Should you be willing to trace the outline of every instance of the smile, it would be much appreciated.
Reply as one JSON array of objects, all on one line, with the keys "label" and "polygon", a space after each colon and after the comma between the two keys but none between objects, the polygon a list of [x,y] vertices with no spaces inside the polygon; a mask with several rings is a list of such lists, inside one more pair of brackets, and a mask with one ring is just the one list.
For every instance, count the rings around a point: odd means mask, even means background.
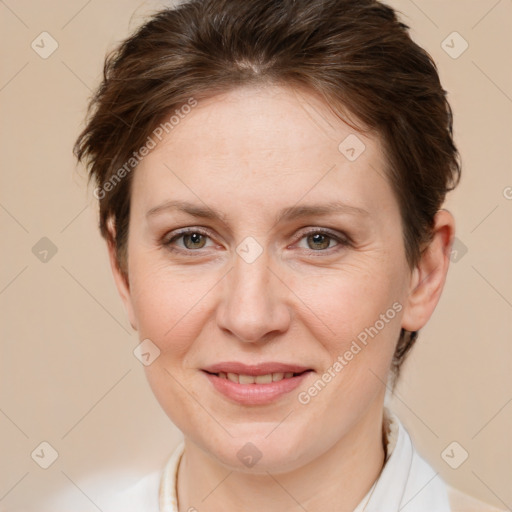
[{"label": "smile", "polygon": [[242,405],[263,405],[273,403],[284,397],[299,386],[313,370],[298,366],[269,363],[265,364],[248,366],[240,363],[223,363],[201,370],[209,381],[215,392],[232,402]]},{"label": "smile", "polygon": [[269,384],[273,382],[277,382],[282,380],[291,378],[295,376],[300,375],[300,373],[287,372],[285,373],[281,372],[271,373],[256,376],[232,373],[218,372],[217,377],[225,379],[241,384]]}]

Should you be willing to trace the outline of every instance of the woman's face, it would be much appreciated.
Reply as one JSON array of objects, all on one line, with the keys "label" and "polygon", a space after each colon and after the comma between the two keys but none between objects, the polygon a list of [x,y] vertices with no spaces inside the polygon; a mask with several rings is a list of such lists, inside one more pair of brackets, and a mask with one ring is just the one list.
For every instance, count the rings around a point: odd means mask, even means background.
[{"label": "woman's face", "polygon": [[[326,452],[342,439],[357,439],[357,428],[380,417],[390,363],[401,328],[412,276],[406,263],[399,207],[384,172],[384,153],[378,138],[360,135],[332,114],[321,99],[280,87],[256,88],[246,87],[197,103],[142,161],[133,175],[128,250],[129,287],[122,292],[133,326],[161,352],[146,369],[148,380],[161,406],[186,437],[229,468],[245,469],[244,455],[262,456],[253,471],[282,471],[298,467]],[[221,374],[260,375],[257,383],[234,382]],[[308,371],[290,378],[286,371],[298,373]]]}]

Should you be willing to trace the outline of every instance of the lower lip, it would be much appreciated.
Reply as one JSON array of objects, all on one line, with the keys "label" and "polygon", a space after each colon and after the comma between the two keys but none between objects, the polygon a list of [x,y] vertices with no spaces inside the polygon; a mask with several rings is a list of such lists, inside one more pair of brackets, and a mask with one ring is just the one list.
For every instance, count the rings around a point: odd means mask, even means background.
[{"label": "lower lip", "polygon": [[266,384],[240,384],[224,378],[203,371],[214,387],[218,391],[231,400],[244,405],[259,405],[268,404],[278,400],[282,396],[296,389],[312,371],[307,371],[299,375],[289,378],[285,378],[279,381]]}]

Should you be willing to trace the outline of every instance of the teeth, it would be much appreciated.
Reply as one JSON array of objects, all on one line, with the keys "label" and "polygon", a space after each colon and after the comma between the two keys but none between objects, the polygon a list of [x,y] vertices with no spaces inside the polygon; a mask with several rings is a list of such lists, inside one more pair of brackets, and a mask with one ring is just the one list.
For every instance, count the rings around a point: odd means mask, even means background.
[{"label": "teeth", "polygon": [[238,375],[240,385],[241,384],[250,384],[255,383],[256,378],[253,376],[242,375]]},{"label": "teeth", "polygon": [[242,375],[237,374],[228,372],[219,372],[218,377],[227,379],[233,382],[244,384],[268,384],[282,380],[285,378],[292,378],[294,374],[293,372],[279,372],[256,376]]},{"label": "teeth", "polygon": [[267,375],[263,375],[257,376],[255,378],[255,383],[258,384],[268,384],[272,382],[273,382],[273,378],[272,374],[265,374]]}]

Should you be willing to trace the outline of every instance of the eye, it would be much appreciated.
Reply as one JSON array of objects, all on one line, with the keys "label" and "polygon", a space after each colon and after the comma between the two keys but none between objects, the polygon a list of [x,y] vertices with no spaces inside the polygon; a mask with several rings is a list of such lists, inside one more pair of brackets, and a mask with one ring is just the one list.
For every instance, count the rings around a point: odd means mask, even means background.
[{"label": "eye", "polygon": [[[213,242],[209,245],[206,244],[211,239],[208,232],[198,228],[186,228],[169,234],[162,241],[162,245],[172,251],[185,253],[198,252],[202,249],[214,246]],[[308,251],[319,253],[326,252],[338,246],[342,247],[350,245],[348,237],[323,229],[316,228],[301,234],[297,237],[299,247]],[[306,246],[304,248],[303,241],[305,241]]]},{"label": "eye", "polygon": [[[172,250],[192,251],[205,248],[207,240],[210,238],[207,232],[204,231],[197,228],[182,229],[169,238],[167,237],[163,240],[162,244]],[[176,242],[182,238],[183,246],[172,247],[176,246]]]},{"label": "eye", "polygon": [[306,233],[303,233],[299,240],[299,242],[305,239],[306,247],[302,246],[302,248],[316,252],[328,252],[325,250],[338,246],[345,246],[349,245],[349,241],[345,238],[329,231],[317,228]]}]

